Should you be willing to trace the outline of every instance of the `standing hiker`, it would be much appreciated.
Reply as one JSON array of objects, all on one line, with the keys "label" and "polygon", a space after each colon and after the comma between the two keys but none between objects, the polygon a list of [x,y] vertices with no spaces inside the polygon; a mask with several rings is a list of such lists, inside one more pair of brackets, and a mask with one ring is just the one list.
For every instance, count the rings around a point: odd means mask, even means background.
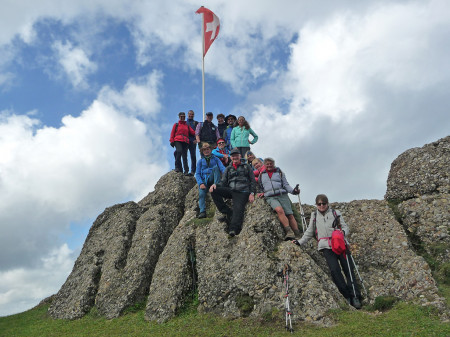
[{"label": "standing hiker", "polygon": [[[253,173],[249,165],[241,162],[241,154],[237,149],[233,149],[230,153],[232,162],[226,169],[219,184],[215,184],[210,187],[211,196],[217,208],[221,213],[226,215],[228,222],[228,234],[232,237],[239,234],[241,232],[245,209],[247,202],[253,203],[256,185]],[[233,203],[232,211],[225,203],[224,198],[232,199]]]},{"label": "standing hiker", "polygon": [[[197,141],[195,137],[195,132],[194,135],[190,134],[189,139],[189,146],[188,148],[191,160],[191,173],[188,175],[195,175],[196,171],[196,156],[197,146],[196,148]],[[194,111],[189,109],[188,114],[187,124],[195,131],[197,126],[198,122],[194,120]]]},{"label": "standing hiker", "polygon": [[[256,143],[258,139],[257,134],[251,129],[249,124],[243,116],[238,116],[238,126],[234,127],[231,133],[231,144],[233,148],[237,148],[240,152],[242,159],[246,154],[250,149],[250,145]],[[252,141],[248,140],[250,135],[254,136],[253,137]]]},{"label": "standing hiker", "polygon": [[223,137],[224,138],[226,143],[226,147],[230,150],[232,149],[231,142],[231,135],[232,131],[235,126],[236,120],[236,116],[235,116],[231,114],[227,116],[225,120],[228,126],[227,127],[224,132]]},{"label": "standing hiker", "polygon": [[[184,112],[180,112],[178,115],[179,117],[179,121],[173,125],[170,137],[170,145],[175,148],[175,172],[183,172],[183,168],[184,167],[184,174],[187,175],[189,174],[189,168],[187,158],[187,153],[189,145],[189,136],[195,134],[194,130],[186,123],[185,118],[186,117]],[[181,156],[183,159],[183,166],[182,168],[181,160]]]},{"label": "standing hiker", "polygon": [[[298,241],[293,242],[303,247],[315,234],[318,244],[318,249],[324,256],[328,265],[333,280],[341,294],[346,298],[349,303],[357,309],[361,309],[361,296],[358,285],[355,281],[354,268],[353,261],[347,260],[345,253],[338,255],[332,250],[331,243],[332,232],[340,227],[344,236],[348,236],[349,232],[349,228],[345,222],[341,214],[338,210],[334,210],[330,208],[327,196],[323,194],[318,194],[315,199],[317,210],[311,214],[309,226],[302,238]],[[349,272],[349,264],[351,267],[351,276]],[[341,269],[343,270],[346,280],[342,274]]]},{"label": "standing hiker", "polygon": [[296,221],[294,217],[290,200],[288,194],[289,193],[296,195],[300,193],[299,188],[292,188],[287,181],[286,176],[279,167],[275,167],[275,161],[271,158],[265,158],[264,163],[265,169],[259,175],[258,182],[263,192],[258,194],[259,199],[264,197],[267,202],[277,214],[285,232],[285,240],[292,240],[295,238],[300,238],[300,232]]},{"label": "standing hiker", "polygon": [[220,137],[218,128],[212,123],[213,117],[213,112],[207,112],[205,121],[198,123],[197,127],[195,131],[195,136],[200,150],[202,147],[203,143],[208,143],[211,147],[211,149],[215,149],[217,141]]}]

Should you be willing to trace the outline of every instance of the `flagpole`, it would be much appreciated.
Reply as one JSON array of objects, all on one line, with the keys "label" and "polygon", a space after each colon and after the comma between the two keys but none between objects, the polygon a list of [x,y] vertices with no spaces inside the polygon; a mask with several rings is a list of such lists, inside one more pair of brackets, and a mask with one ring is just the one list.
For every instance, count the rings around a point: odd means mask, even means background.
[{"label": "flagpole", "polygon": [[204,25],[205,21],[204,17],[205,15],[203,12],[202,17],[202,63],[202,100],[203,112],[203,116],[202,123],[205,119],[205,87],[204,60],[205,44]]}]

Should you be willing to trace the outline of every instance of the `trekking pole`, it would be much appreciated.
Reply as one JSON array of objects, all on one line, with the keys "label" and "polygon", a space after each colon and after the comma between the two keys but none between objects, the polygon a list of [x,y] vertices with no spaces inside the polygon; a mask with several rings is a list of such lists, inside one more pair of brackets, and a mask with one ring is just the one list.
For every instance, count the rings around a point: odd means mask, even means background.
[{"label": "trekking pole", "polygon": [[350,279],[352,284],[353,290],[353,294],[355,298],[357,297],[355,289],[354,282],[352,275],[352,271],[350,265],[349,260],[347,256],[347,254],[345,254],[345,258],[347,262],[349,270]]},{"label": "trekking pole", "polygon": [[291,317],[292,313],[290,309],[289,298],[289,273],[291,270],[290,266],[287,264],[285,264],[283,270],[278,273],[277,275],[279,276],[283,279],[283,283],[285,291],[285,296],[284,294],[285,300],[285,329],[293,333],[292,322]]},{"label": "trekking pole", "polygon": [[[301,218],[303,233],[306,231],[307,227],[307,226],[304,213],[303,208],[301,204],[300,196],[300,192],[298,195],[299,205],[299,210]],[[298,183],[295,187],[295,189],[297,189],[299,188],[299,184]]]},{"label": "trekking pole", "polygon": [[368,297],[368,293],[365,287],[364,282],[359,272],[357,264],[356,264],[354,259],[352,255],[350,250],[350,246],[347,240],[345,240],[346,244],[347,244],[348,252],[352,260],[352,262],[354,266],[358,276],[361,282],[361,284],[364,290],[366,297]]}]

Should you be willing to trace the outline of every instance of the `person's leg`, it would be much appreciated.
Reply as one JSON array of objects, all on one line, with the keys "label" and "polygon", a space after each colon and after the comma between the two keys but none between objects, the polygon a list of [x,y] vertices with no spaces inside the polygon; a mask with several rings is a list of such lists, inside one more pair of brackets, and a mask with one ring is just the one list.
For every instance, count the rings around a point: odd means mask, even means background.
[{"label": "person's leg", "polygon": [[205,213],[206,211],[206,199],[207,189],[201,189],[199,186],[199,207],[200,213]]},{"label": "person's leg", "polygon": [[[345,258],[343,254],[339,256],[339,261],[341,265],[343,271],[347,280],[347,285],[348,291],[352,294],[353,294],[352,298],[356,296],[359,300],[361,298],[361,294],[357,283],[356,280],[354,272],[354,267],[353,263],[351,259],[347,254]],[[352,279],[350,278],[349,270],[348,268],[348,264],[351,266]],[[354,293],[352,284],[352,280],[353,278],[353,284],[355,288],[355,293]],[[347,261],[348,258],[348,262]]]},{"label": "person's leg", "polygon": [[189,145],[188,143],[183,142],[182,145],[182,155],[183,163],[184,173],[187,174],[189,173],[189,168],[187,156],[187,153]]},{"label": "person's leg", "polygon": [[192,142],[190,142],[189,145],[189,150],[191,161],[191,173],[195,175],[196,169],[196,144],[195,144]]},{"label": "person's leg", "polygon": [[245,158],[245,154],[250,150],[250,147],[237,147],[237,148],[240,152],[241,153],[241,157],[244,159]]},{"label": "person's leg", "polygon": [[213,180],[213,182],[212,183],[217,185],[218,184],[220,183],[221,179],[221,173],[219,167],[215,166],[217,167],[214,167],[210,176]]},{"label": "person's leg", "polygon": [[322,252],[325,258],[329,268],[333,281],[342,295],[347,299],[351,299],[351,293],[348,288],[341,271],[341,267],[338,261],[340,257],[330,249],[323,249]]},{"label": "person's leg", "polygon": [[227,214],[231,211],[229,207],[225,204],[224,198],[232,198],[231,190],[229,188],[225,187],[216,187],[216,188],[211,194],[211,196],[218,210],[223,214]]},{"label": "person's leg", "polygon": [[236,235],[240,233],[242,226],[244,217],[245,207],[248,201],[249,196],[249,192],[232,192],[233,205],[232,216],[231,222],[229,227],[230,231],[234,231]]},{"label": "person's leg", "polygon": [[182,143],[177,141],[175,143],[175,170],[178,172],[182,172],[181,155],[182,157]]}]

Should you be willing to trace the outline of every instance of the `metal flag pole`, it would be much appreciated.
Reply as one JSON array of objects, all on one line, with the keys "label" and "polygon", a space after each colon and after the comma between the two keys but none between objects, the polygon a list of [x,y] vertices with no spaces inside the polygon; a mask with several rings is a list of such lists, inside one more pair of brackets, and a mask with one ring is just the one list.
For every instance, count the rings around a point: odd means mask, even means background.
[{"label": "metal flag pole", "polygon": [[204,65],[205,47],[205,33],[204,29],[205,25],[205,17],[204,19],[205,14],[203,12],[202,17],[202,102],[203,112],[203,116],[202,123],[205,119],[205,76]]}]

